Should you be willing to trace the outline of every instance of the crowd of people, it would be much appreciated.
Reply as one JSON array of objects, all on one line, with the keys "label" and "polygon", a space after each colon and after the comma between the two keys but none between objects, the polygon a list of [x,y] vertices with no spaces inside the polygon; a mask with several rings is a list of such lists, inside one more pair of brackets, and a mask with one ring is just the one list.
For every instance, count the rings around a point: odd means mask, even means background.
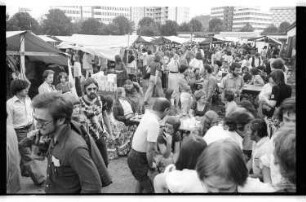
[{"label": "crowd of people", "polygon": [[[108,165],[112,159],[126,156],[128,166],[137,183],[134,193],[203,193],[228,192],[232,193],[291,192],[296,192],[295,158],[296,136],[295,123],[296,119],[295,98],[292,87],[288,82],[292,76],[292,66],[282,58],[277,48],[265,47],[261,52],[248,50],[242,45],[232,44],[212,47],[204,50],[198,45],[192,47],[180,46],[162,45],[154,49],[142,45],[127,51],[123,57],[116,55],[114,62],[98,59],[95,66],[92,55],[86,53],[82,56],[84,61],[80,63],[80,56],[79,52],[66,51],[71,54],[71,71],[76,82],[71,83],[66,72],[59,72],[56,82],[54,78],[55,72],[49,69],[44,71],[42,76],[45,81],[38,87],[38,94],[31,100],[27,94],[31,84],[26,80],[16,78],[11,81],[10,92],[13,96],[7,102],[7,159],[7,193],[19,193],[21,176],[30,177],[36,186],[45,186],[45,193],[101,193],[104,186],[111,186],[113,181],[108,170]],[[99,87],[96,74],[117,74],[117,84],[113,95],[106,94]],[[256,100],[249,100],[244,94],[245,84],[262,87]],[[47,159],[47,170],[42,170],[37,163],[37,159],[42,160]]]}]

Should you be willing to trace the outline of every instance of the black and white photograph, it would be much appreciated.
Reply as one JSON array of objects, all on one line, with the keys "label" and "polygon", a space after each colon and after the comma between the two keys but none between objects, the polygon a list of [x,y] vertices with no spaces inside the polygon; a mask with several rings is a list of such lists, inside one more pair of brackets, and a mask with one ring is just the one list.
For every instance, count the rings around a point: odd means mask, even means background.
[{"label": "black and white photograph", "polygon": [[138,195],[204,194],[293,194],[297,193],[296,93],[296,69],[302,66],[297,64],[297,6],[306,6],[302,1],[199,1],[171,2],[121,1],[40,1],[2,0],[0,4],[6,8],[6,76],[5,87],[6,117],[6,146],[6,173],[6,195],[53,195],[62,194],[73,195],[84,194],[105,195],[109,194]]}]

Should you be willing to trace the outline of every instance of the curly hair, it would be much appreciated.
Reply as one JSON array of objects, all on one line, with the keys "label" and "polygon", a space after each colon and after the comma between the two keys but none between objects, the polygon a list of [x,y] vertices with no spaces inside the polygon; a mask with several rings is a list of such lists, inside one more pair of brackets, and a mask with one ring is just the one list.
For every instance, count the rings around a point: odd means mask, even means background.
[{"label": "curly hair", "polygon": [[278,119],[279,121],[283,121],[283,115],[285,112],[289,112],[296,113],[296,98],[294,97],[289,97],[291,98],[287,98],[283,101],[278,110],[275,111],[274,117]]},{"label": "curly hair", "polygon": [[19,92],[29,87],[30,83],[28,81],[19,79],[14,79],[16,80],[12,80],[10,86],[10,90],[12,94],[12,95],[16,95]]}]

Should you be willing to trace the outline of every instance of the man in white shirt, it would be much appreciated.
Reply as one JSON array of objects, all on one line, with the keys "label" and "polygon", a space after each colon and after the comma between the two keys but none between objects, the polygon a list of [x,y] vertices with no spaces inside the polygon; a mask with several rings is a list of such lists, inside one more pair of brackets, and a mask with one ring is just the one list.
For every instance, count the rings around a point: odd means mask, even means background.
[{"label": "man in white shirt", "polygon": [[132,141],[132,148],[128,156],[128,165],[133,175],[137,181],[136,193],[154,193],[153,185],[151,180],[148,175],[149,170],[153,170],[156,168],[156,164],[154,162],[154,158],[157,139],[160,131],[160,125],[159,121],[167,115],[170,108],[170,102],[165,98],[157,98],[154,103],[152,110],[147,110],[134,134]]},{"label": "man in white shirt", "polygon": [[[33,124],[34,120],[33,115],[33,109],[31,105],[32,104],[31,100],[28,96],[28,92],[30,85],[27,81],[18,79],[12,81],[11,86],[11,91],[14,96],[8,100],[6,104],[8,115],[12,121],[13,126],[17,135],[18,143],[20,143],[23,139],[27,137],[27,133],[29,133],[33,128]],[[33,166],[35,162],[33,161],[31,149],[28,147],[23,146],[19,146],[19,150],[21,157],[21,162],[20,166],[22,175],[28,177],[30,176],[36,185],[41,185],[45,180],[44,174],[39,171],[41,170],[33,170]]]}]

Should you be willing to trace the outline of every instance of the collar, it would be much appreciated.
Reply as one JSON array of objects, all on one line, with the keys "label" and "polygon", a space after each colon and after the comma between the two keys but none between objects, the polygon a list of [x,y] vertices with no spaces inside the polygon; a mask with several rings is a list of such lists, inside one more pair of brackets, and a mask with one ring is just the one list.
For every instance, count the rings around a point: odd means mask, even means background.
[{"label": "collar", "polygon": [[[12,97],[12,101],[15,102],[17,101],[21,101],[16,95]],[[28,97],[27,95],[25,98],[25,102],[28,98]]]},{"label": "collar", "polygon": [[228,78],[232,79],[236,79],[235,80],[239,78],[239,74],[237,77],[234,77],[232,73],[229,73],[228,76]]},{"label": "collar", "polygon": [[[62,141],[66,138],[67,138],[70,133],[71,129],[71,128],[70,124],[65,124],[61,126],[60,126],[56,132],[55,131],[53,138],[54,142],[54,146],[55,145],[58,143],[64,142]],[[57,139],[54,138],[55,137],[57,137]]]},{"label": "collar", "polygon": [[157,118],[158,122],[159,121],[162,119],[158,116],[157,112],[156,112],[152,110],[148,110],[149,114],[150,113]]}]

